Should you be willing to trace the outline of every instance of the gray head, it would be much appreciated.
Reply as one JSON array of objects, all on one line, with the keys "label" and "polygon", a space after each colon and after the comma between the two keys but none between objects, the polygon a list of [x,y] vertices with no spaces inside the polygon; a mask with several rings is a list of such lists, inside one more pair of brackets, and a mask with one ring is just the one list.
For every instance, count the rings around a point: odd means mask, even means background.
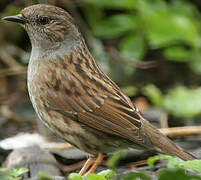
[{"label": "gray head", "polygon": [[47,51],[49,54],[52,51],[56,52],[56,50],[62,51],[63,48],[66,53],[77,45],[81,43],[81,36],[79,31],[72,17],[64,10],[58,7],[53,6],[44,4],[38,4],[36,5],[30,6],[22,10],[19,15],[6,17],[2,18],[5,20],[17,22],[22,24],[26,30],[30,38],[32,46],[32,50],[38,53],[42,50],[43,55]]}]

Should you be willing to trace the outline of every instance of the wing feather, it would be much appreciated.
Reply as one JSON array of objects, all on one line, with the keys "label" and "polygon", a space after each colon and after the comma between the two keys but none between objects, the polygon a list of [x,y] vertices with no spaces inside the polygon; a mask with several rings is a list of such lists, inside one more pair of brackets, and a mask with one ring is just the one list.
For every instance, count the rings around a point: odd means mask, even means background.
[{"label": "wing feather", "polygon": [[[54,73],[49,76],[55,77],[55,79],[48,82],[47,79],[41,84],[45,84],[49,87],[43,92],[43,97],[45,97],[48,103],[47,105],[50,109],[53,108],[64,114],[77,114],[77,120],[81,122],[86,125],[103,132],[119,136],[136,143],[142,146],[146,147],[150,146],[150,142],[143,134],[140,129],[141,127],[141,117],[134,107],[131,102],[109,78],[98,68],[98,72],[92,74],[92,72],[88,70],[82,70],[87,67],[85,67],[77,64],[67,68],[75,70],[71,72],[67,70],[60,67],[55,68],[51,71],[51,67],[47,67],[48,73]],[[79,71],[79,73],[72,73],[75,71]],[[63,81],[58,81],[59,79],[65,80]]]}]

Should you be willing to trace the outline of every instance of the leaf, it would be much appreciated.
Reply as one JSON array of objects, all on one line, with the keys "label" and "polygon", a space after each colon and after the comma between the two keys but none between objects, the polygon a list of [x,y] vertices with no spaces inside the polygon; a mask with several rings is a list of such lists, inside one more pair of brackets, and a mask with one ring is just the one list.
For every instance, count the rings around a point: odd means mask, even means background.
[{"label": "leaf", "polygon": [[9,16],[19,14],[21,10],[22,9],[18,8],[14,7],[16,8],[11,8],[7,11],[7,15],[11,15]]},{"label": "leaf", "polygon": [[145,49],[145,44],[143,36],[139,33],[135,33],[135,32],[129,35],[124,38],[120,45],[120,51],[123,56],[123,57],[127,58],[131,60],[133,59],[138,61],[142,59],[144,57]]},{"label": "leaf", "polygon": [[200,46],[200,36],[198,32],[198,30],[196,26],[196,22],[195,22],[190,18],[181,14],[174,12],[169,12],[171,11],[167,9],[165,10],[158,10],[142,14],[142,18],[145,26],[145,33],[146,31],[151,46],[154,48],[164,47],[169,45],[173,45],[177,43],[181,43],[185,42],[191,46],[196,47]]},{"label": "leaf", "polygon": [[173,157],[169,159],[168,158],[168,162],[167,167],[171,169],[173,169],[178,168],[180,163],[184,161],[183,160],[177,157]]},{"label": "leaf", "polygon": [[169,112],[178,117],[189,118],[193,118],[199,114],[201,113],[201,105],[200,101],[201,97],[201,87],[196,89],[189,89],[185,87],[181,86],[180,87],[176,87],[175,89],[170,90],[166,96],[164,96],[164,102],[163,104],[164,108],[168,110]]},{"label": "leaf", "polygon": [[200,180],[200,177],[196,175],[191,175],[187,174],[184,170],[180,169],[174,169],[168,170],[170,169],[163,169],[162,171],[161,169],[158,180]]},{"label": "leaf", "polygon": [[147,173],[143,172],[134,172],[136,173],[132,172],[134,173],[130,173],[128,174],[123,176],[123,180],[151,180],[151,178]]},{"label": "leaf", "polygon": [[173,157],[168,155],[158,155],[150,157],[149,157],[147,161],[148,165],[150,166],[154,166],[155,162],[159,160],[169,160],[173,159]]},{"label": "leaf", "polygon": [[105,20],[103,20],[99,22],[93,26],[93,32],[95,35],[96,36],[103,38],[114,38],[119,36],[130,30],[132,30],[136,29],[136,27],[135,16],[131,15],[121,14],[120,15],[116,15],[112,16]]},{"label": "leaf", "polygon": [[131,9],[135,7],[136,6],[136,2],[133,0],[85,0],[89,3],[91,3],[97,6],[108,8],[117,9],[115,8]]},{"label": "leaf", "polygon": [[120,160],[123,156],[124,158],[125,153],[121,151],[117,151],[111,156],[110,156],[107,163],[109,168],[114,169],[116,168],[119,163]]},{"label": "leaf", "polygon": [[166,48],[164,51],[164,56],[168,59],[174,61],[181,62],[190,61],[191,53],[193,53],[189,50],[187,50],[180,46],[174,46],[172,47]]},{"label": "leaf", "polygon": [[148,96],[151,101],[155,106],[159,106],[160,107],[162,105],[163,101],[163,96],[159,88],[158,89],[155,85],[151,84],[149,85],[148,85],[143,88],[143,93],[147,96]]},{"label": "leaf", "polygon": [[199,59],[195,59],[190,62],[190,66],[193,71],[199,75],[201,75],[201,61]]},{"label": "leaf", "polygon": [[8,171],[8,174],[14,177],[18,177],[29,171],[29,169],[21,167],[19,168],[12,169]]},{"label": "leaf", "polygon": [[136,87],[132,86],[127,86],[120,89],[122,89],[122,90],[126,95],[132,97],[130,96],[135,96],[137,92],[138,89]]},{"label": "leaf", "polygon": [[186,168],[201,172],[201,160],[192,160],[190,161],[185,161],[180,163],[179,166],[179,167],[184,168]]},{"label": "leaf", "polygon": [[99,173],[97,174],[103,177],[107,180],[109,180],[117,175],[116,174],[113,170],[108,170],[110,169],[102,171]]},{"label": "leaf", "polygon": [[194,49],[196,50],[192,51],[190,65],[191,69],[196,73],[200,75],[201,73],[201,53],[200,49]]},{"label": "leaf", "polygon": [[90,174],[86,176],[86,180],[108,180],[102,176],[95,174]]},{"label": "leaf", "polygon": [[147,160],[149,166],[154,166],[155,162],[161,160],[159,161],[164,160],[168,160],[167,168],[168,166],[168,168],[172,168],[173,169],[178,168],[180,163],[184,161],[180,159],[179,158],[167,155],[158,155],[148,158],[148,162]]},{"label": "leaf", "polygon": [[82,176],[81,176],[77,173],[72,173],[68,176],[68,180],[83,180]]},{"label": "leaf", "polygon": [[38,179],[41,180],[53,180],[50,176],[45,174],[46,173],[40,172],[38,174]]},{"label": "leaf", "polygon": [[84,5],[83,8],[84,14],[86,18],[87,22],[88,23],[90,27],[92,27],[103,18],[104,14],[103,9],[100,8],[92,4],[93,5],[86,4],[88,5],[82,4]]}]

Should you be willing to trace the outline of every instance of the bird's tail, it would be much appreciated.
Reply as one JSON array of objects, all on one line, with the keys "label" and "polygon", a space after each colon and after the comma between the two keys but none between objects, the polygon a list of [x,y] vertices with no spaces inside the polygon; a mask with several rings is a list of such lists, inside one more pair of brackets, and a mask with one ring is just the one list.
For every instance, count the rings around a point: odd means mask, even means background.
[{"label": "bird's tail", "polygon": [[162,135],[159,139],[157,143],[156,141],[155,144],[153,144],[160,148],[163,152],[168,153],[168,154],[176,156],[186,161],[188,160],[192,160],[196,159],[196,157],[187,152],[185,152],[182,148],[178,146],[172,141],[168,138],[166,136]]},{"label": "bird's tail", "polygon": [[146,126],[149,126],[148,130],[145,131],[147,132],[144,132],[150,139],[153,145],[158,149],[158,148],[164,152],[178,157],[186,161],[187,160],[192,160],[197,158],[195,157],[189,153],[185,152],[181,147],[177,146],[174,142],[164,135],[157,129],[145,120],[146,122],[142,123]]}]

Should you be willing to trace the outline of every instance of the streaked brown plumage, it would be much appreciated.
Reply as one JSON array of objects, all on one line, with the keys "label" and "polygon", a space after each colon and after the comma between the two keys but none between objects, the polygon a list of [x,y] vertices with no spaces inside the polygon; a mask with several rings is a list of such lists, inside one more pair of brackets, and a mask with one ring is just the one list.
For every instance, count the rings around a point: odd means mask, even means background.
[{"label": "streaked brown plumage", "polygon": [[40,119],[53,131],[61,137],[78,148],[91,154],[96,156],[100,153],[105,154],[120,148],[125,148],[129,147],[156,150],[161,149],[163,152],[175,155],[185,160],[190,160],[195,158],[184,151],[161,133],[147,121],[143,118],[138,110],[130,100],[110,78],[98,67],[86,46],[84,41],[71,16],[65,11],[54,6],[38,4],[27,8],[21,11],[21,15],[9,17],[3,19],[23,23],[29,35],[32,45],[32,52],[28,70],[28,87],[31,100],[36,111]]}]

